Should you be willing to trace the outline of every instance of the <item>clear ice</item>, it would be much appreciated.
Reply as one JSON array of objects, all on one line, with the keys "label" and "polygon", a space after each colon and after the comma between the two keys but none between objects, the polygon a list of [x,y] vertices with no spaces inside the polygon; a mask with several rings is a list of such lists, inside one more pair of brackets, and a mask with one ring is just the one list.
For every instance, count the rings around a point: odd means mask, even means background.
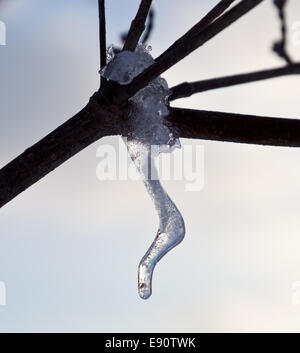
[{"label": "clear ice", "polygon": [[[156,264],[164,255],[183,240],[185,233],[185,226],[182,216],[160,183],[154,161],[159,153],[169,153],[181,145],[179,140],[174,137],[164,118],[169,114],[167,106],[167,99],[170,94],[166,80],[158,77],[138,92],[130,99],[131,105],[129,116],[130,131],[127,137],[123,137],[130,156],[142,177],[145,186],[153,201],[159,217],[159,228],[152,244],[139,263],[138,276],[138,293],[141,298],[146,299],[150,297],[152,292],[152,275]],[[139,73],[155,62],[145,45],[139,44],[134,52],[124,51],[114,55],[112,47],[108,49],[108,64],[100,73],[109,80],[117,81],[121,85],[129,84]]]}]

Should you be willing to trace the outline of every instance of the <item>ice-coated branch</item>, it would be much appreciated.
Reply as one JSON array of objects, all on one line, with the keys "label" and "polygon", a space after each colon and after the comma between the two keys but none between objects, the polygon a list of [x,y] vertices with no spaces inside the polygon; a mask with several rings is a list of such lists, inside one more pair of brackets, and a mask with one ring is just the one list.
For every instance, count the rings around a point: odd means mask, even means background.
[{"label": "ice-coated branch", "polygon": [[102,137],[110,135],[120,134],[120,120],[121,112],[115,108],[112,110],[103,105],[99,106],[95,100],[91,99],[87,106],[74,116],[41,140],[21,154],[0,170],[0,208],[57,167],[89,145]]},{"label": "ice-coated branch", "polygon": [[124,44],[123,49],[124,50],[134,51],[142,34],[145,29],[145,24],[152,2],[152,0],[141,0],[141,2],[137,13],[136,16],[132,22],[126,39]]},{"label": "ice-coated branch", "polygon": [[184,37],[184,40],[178,40],[176,46],[174,46],[172,50],[167,50],[156,59],[154,64],[147,69],[134,79],[132,83],[126,86],[126,88],[122,87],[116,90],[116,94],[114,98],[114,103],[120,103],[126,101],[138,91],[148,84],[151,81],[173,66],[195,50],[201,46],[222,31],[262,2],[263,0],[244,0],[218,18],[212,23],[207,26],[201,31],[195,34],[194,33],[187,37]]},{"label": "ice-coated branch", "polygon": [[[100,69],[102,69],[106,64],[106,29],[105,8],[105,0],[98,0],[99,21],[99,30],[100,50]],[[105,78],[101,76],[101,85],[105,84],[106,80]]]},{"label": "ice-coated branch", "polygon": [[197,93],[220,88],[228,87],[241,84],[253,82],[289,75],[300,74],[300,63],[296,63],[289,65],[283,67],[257,71],[249,73],[233,75],[198,81],[192,82],[184,82],[178,85],[171,88],[172,94],[169,98],[169,102],[181,98],[185,98]]},{"label": "ice-coated branch", "polygon": [[251,115],[228,113],[215,111],[195,110],[180,108],[170,108],[171,113],[167,119],[172,123],[177,137],[231,142],[264,145],[294,147],[300,147],[300,120],[296,119],[291,119],[267,117]]},{"label": "ice-coated branch", "polygon": [[[110,110],[106,107],[95,105],[94,102],[89,104],[80,112],[16,158],[0,170],[0,207],[1,207],[77,153],[101,137],[111,135],[119,135],[123,133],[120,124],[123,115],[116,107]],[[300,147],[300,120],[296,119],[262,117],[253,115],[247,115],[178,108],[170,108],[171,114],[167,118],[171,123],[178,137],[265,145],[295,147]]]},{"label": "ice-coated branch", "polygon": [[[203,44],[227,27],[254,7],[264,0],[243,0],[233,8],[229,10],[187,41],[178,44],[171,54],[160,56],[151,66],[138,76],[128,86],[122,86],[111,82],[94,94],[93,98],[83,110],[16,158],[0,170],[0,208],[5,204],[74,155],[90,144],[103,136],[112,135],[126,135],[127,126],[125,117],[127,108],[126,103],[129,98],[166,70],[191,52],[197,47]],[[244,143],[263,144],[278,146],[300,147],[300,121],[295,119],[283,119],[215,112],[200,111],[176,108],[170,108],[172,113],[168,118],[177,134],[181,137]],[[299,64],[282,68],[262,71],[259,75],[255,73],[205,81],[206,89],[218,88],[221,83],[224,87],[228,85],[262,79],[288,74],[291,69],[296,70],[292,73],[299,73]]]},{"label": "ice-coated branch", "polygon": [[285,60],[287,64],[291,64],[293,62],[292,61],[286,49],[287,35],[286,36],[287,29],[285,13],[285,7],[287,3],[287,0],[273,0],[274,4],[277,8],[279,17],[280,18],[281,28],[281,39],[273,44],[273,51],[278,54],[278,56]]}]

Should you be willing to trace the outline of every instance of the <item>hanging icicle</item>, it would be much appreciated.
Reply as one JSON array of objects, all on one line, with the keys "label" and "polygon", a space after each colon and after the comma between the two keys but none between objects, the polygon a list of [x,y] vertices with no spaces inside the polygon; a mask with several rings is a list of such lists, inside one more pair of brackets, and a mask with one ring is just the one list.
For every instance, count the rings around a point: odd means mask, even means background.
[{"label": "hanging icicle", "polygon": [[[185,232],[184,220],[177,208],[163,188],[159,180],[157,171],[154,162],[159,153],[169,153],[181,145],[179,140],[174,137],[164,117],[168,115],[167,99],[171,92],[168,88],[167,82],[163,78],[158,77],[134,95],[130,100],[132,104],[129,115],[129,134],[123,138],[132,159],[142,177],[147,190],[153,201],[159,217],[159,228],[154,241],[140,262],[138,274],[138,291],[141,298],[145,299],[149,298],[152,292],[152,275],[156,264],[165,254],[183,240]],[[150,48],[139,44],[134,52],[124,51],[114,55],[112,47],[108,50],[108,65],[100,72],[104,77],[124,85],[128,84],[139,74],[152,64],[154,60],[149,52]]]}]

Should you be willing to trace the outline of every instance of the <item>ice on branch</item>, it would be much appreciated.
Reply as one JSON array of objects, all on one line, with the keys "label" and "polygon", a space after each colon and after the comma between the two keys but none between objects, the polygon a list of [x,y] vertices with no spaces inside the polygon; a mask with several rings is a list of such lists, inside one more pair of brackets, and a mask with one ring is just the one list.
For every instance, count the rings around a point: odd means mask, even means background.
[{"label": "ice on branch", "polygon": [[[155,265],[166,253],[181,242],[185,233],[184,221],[180,213],[161,185],[155,167],[154,160],[160,152],[172,152],[176,147],[180,147],[179,139],[175,139],[167,120],[163,118],[169,114],[167,103],[168,97],[171,93],[164,78],[158,77],[138,92],[130,99],[131,105],[129,116],[129,133],[124,139],[130,155],[138,170],[142,175],[145,186],[153,201],[159,217],[159,228],[155,239],[139,264],[138,287],[140,297],[144,299],[150,297],[152,290],[152,276]],[[108,51],[108,65],[100,72],[104,77],[124,85],[129,83],[138,75],[148,67],[153,64],[154,60],[145,45],[139,44],[134,52],[124,51],[114,55],[112,47]]]},{"label": "ice on branch", "polygon": [[[136,51],[122,51],[115,55],[112,46],[108,48],[107,53],[107,60],[108,64],[101,70],[101,75],[106,78],[117,82],[122,85],[125,85],[131,83],[134,77],[141,73],[147,67],[154,63],[154,60],[149,53],[148,55],[149,49],[142,45],[138,45]],[[126,70],[123,68],[126,67]]]}]

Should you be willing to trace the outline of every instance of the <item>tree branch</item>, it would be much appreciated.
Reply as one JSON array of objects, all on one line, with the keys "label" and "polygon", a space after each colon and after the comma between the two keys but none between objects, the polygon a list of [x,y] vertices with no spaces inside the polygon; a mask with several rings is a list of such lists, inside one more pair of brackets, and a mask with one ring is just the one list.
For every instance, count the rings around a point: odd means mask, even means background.
[{"label": "tree branch", "polygon": [[124,50],[134,51],[142,34],[145,29],[145,24],[152,2],[152,0],[141,0],[141,2],[137,13],[136,16],[132,22],[126,39],[124,44],[123,49]]},{"label": "tree branch", "polygon": [[290,119],[266,117],[210,111],[185,109],[183,108],[170,108],[170,114],[167,118],[172,124],[177,137],[198,139],[222,141],[253,144],[264,145],[294,147],[300,147],[300,120],[296,119]]},{"label": "tree branch", "polygon": [[144,43],[148,42],[150,36],[152,32],[154,25],[154,19],[155,13],[153,9],[154,8],[151,8],[149,13],[147,27],[142,39],[142,43]]},{"label": "tree branch", "polygon": [[275,42],[273,46],[273,50],[277,55],[285,60],[287,64],[291,64],[293,62],[292,61],[289,55],[286,50],[286,44],[287,40],[286,36],[287,28],[285,14],[285,5],[287,4],[287,0],[274,0],[274,5],[277,7],[278,13],[280,19],[281,27],[281,38],[279,41]]},{"label": "tree branch", "polygon": [[195,25],[187,32],[181,37],[177,40],[165,51],[164,55],[168,54],[170,52],[179,45],[185,40],[187,39],[187,40],[201,31],[208,25],[211,23],[223,13],[236,0],[221,0],[214,8]]},{"label": "tree branch", "polygon": [[[84,109],[33,146],[28,149],[0,170],[0,208],[5,204],[68,159],[93,142],[104,136],[113,135],[125,135],[128,128],[126,124],[126,103],[128,99],[152,80],[220,32],[264,0],[243,0],[236,6],[218,18],[198,33],[194,33],[178,43],[168,54],[162,54],[150,68],[146,70],[129,85],[123,87],[111,81],[105,87],[94,94],[90,101]],[[168,119],[173,125],[175,133],[180,137],[205,139],[234,142],[262,144],[267,144],[277,146],[300,146],[300,120],[272,118],[217,112],[211,112],[174,108],[170,108],[171,113]],[[141,32],[140,21],[135,26],[133,22],[128,42],[129,47],[134,49],[134,42],[138,42]],[[146,3],[150,7],[152,1],[141,1],[139,12]],[[146,19],[145,12],[142,18]]]},{"label": "tree branch", "polygon": [[113,110],[103,105],[99,106],[97,102],[92,97],[88,105],[73,117],[37,143],[28,149],[0,170],[0,207],[1,207],[67,160],[92,143],[104,136],[119,134],[121,133],[120,120],[121,112],[115,109]]},{"label": "tree branch", "polygon": [[250,73],[227,76],[216,78],[192,82],[185,82],[171,88],[173,93],[169,98],[169,102],[181,98],[185,98],[190,96],[194,94],[214,89],[228,87],[240,84],[248,83],[287,75],[300,74],[300,63],[296,63],[290,65],[279,68],[275,68],[266,70],[258,71]]},{"label": "tree branch", "polygon": [[[100,50],[100,71],[105,65],[106,67],[106,29],[105,8],[105,0],[98,0],[99,20],[99,30]],[[107,79],[102,76],[101,77],[101,86],[106,83]]]},{"label": "tree branch", "polygon": [[[0,170],[0,208],[4,205],[71,157],[92,143],[104,136],[126,134],[126,127],[122,128],[123,113],[116,108],[110,109],[105,106],[100,106],[93,98],[84,109],[33,146],[27,150]],[[176,137],[222,141],[277,146],[300,147],[300,120],[294,119],[273,118],[220,112],[174,108],[170,107],[170,115],[166,118],[172,123]]]},{"label": "tree branch", "polygon": [[124,87],[119,87],[116,91],[114,98],[114,103],[118,104],[118,103],[126,101],[138,91],[148,84],[151,81],[171,67],[180,61],[189,54],[212,38],[237,20],[259,4],[265,0],[244,0],[228,11],[198,33],[191,35],[187,37],[183,36],[185,40],[179,40],[172,50],[167,50],[156,59],[154,64],[152,65],[135,78],[132,83]]}]

